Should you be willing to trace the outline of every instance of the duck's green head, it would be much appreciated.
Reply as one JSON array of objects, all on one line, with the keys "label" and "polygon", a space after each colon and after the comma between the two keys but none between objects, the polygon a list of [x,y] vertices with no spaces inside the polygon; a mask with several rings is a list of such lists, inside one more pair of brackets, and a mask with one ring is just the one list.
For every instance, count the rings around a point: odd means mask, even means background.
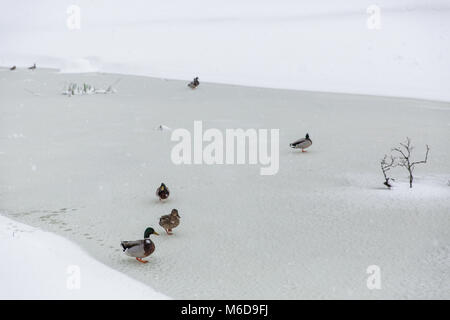
[{"label": "duck's green head", "polygon": [[144,238],[146,239],[150,237],[150,235],[155,234],[155,235],[159,235],[152,227],[148,227],[145,231],[144,234]]}]

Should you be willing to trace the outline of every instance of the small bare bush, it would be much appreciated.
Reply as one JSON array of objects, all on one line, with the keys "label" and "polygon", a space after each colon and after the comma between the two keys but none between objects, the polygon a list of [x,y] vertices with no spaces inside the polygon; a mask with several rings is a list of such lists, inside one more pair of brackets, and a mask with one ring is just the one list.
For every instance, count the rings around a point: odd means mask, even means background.
[{"label": "small bare bush", "polygon": [[423,164],[427,163],[429,151],[430,149],[428,145],[426,145],[426,151],[424,159],[425,160],[415,161],[412,160],[412,152],[414,148],[411,144],[410,138],[407,138],[405,143],[400,143],[400,146],[392,149],[392,151],[398,154],[398,166],[405,168],[408,172],[409,176],[409,184],[411,189],[412,187],[414,178],[413,173],[416,165]]},{"label": "small bare bush", "polygon": [[392,186],[390,183],[391,180],[394,181],[396,180],[388,176],[388,171],[395,167],[396,166],[395,159],[393,156],[388,157],[386,154],[383,159],[382,159],[380,163],[381,169],[383,173],[385,180],[384,185],[388,187],[389,188],[393,187]]}]

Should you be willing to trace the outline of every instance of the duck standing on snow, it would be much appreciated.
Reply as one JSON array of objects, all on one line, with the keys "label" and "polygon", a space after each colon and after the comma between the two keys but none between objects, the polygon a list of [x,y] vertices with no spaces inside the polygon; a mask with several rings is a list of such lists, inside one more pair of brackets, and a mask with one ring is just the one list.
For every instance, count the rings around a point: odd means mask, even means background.
[{"label": "duck standing on snow", "polygon": [[123,250],[128,256],[135,257],[139,262],[144,263],[149,262],[141,259],[150,255],[154,252],[155,248],[154,243],[150,239],[150,234],[160,235],[150,227],[145,230],[144,235],[144,240],[128,241],[122,241],[121,244]]},{"label": "duck standing on snow", "polygon": [[161,183],[161,186],[157,188],[156,193],[156,194],[159,198],[160,201],[168,198],[170,194],[169,190],[164,183]]},{"label": "duck standing on snow", "polygon": [[192,89],[194,89],[199,86],[200,83],[199,82],[198,77],[196,77],[187,85]]},{"label": "duck standing on snow", "polygon": [[36,64],[34,63],[35,64],[27,69],[34,70],[36,69]]},{"label": "duck standing on snow", "polygon": [[290,147],[296,149],[302,149],[302,152],[305,152],[304,148],[305,149],[311,146],[312,145],[312,141],[309,137],[309,136],[308,132],[305,137],[306,138],[302,138],[290,144]]},{"label": "duck standing on snow", "polygon": [[161,216],[160,219],[159,225],[163,227],[168,235],[172,235],[172,229],[178,226],[180,222],[180,217],[177,209],[173,209],[170,214]]}]

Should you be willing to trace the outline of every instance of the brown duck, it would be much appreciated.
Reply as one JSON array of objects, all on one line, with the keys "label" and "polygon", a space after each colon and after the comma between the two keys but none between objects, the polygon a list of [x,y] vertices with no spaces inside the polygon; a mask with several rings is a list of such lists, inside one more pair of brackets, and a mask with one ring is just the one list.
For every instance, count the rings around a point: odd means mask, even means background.
[{"label": "brown duck", "polygon": [[156,194],[159,198],[159,200],[164,200],[168,198],[170,194],[169,190],[164,183],[161,183],[161,186],[157,188],[156,193]]},{"label": "brown duck", "polygon": [[160,219],[159,225],[164,228],[166,232],[168,235],[172,235],[172,229],[178,226],[180,222],[180,217],[177,209],[173,209],[170,214],[161,216]]}]

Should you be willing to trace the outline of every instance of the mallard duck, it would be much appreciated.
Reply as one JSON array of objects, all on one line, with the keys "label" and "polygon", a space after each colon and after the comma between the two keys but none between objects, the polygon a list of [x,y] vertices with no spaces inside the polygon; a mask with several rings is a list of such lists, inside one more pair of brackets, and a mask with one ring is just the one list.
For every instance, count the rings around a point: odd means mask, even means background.
[{"label": "mallard duck", "polygon": [[161,216],[160,218],[159,225],[163,227],[168,235],[172,235],[172,229],[178,226],[180,222],[180,217],[177,209],[173,209],[170,214]]},{"label": "mallard duck", "polygon": [[188,85],[191,89],[195,89],[200,84],[198,78],[199,77],[195,77]]},{"label": "mallard duck", "polygon": [[15,65],[11,67],[10,70],[12,71],[16,69],[16,66]]},{"label": "mallard duck", "polygon": [[36,69],[36,65],[37,64],[33,63],[35,64],[27,69],[33,70]]},{"label": "mallard duck", "polygon": [[291,147],[295,149],[302,149],[302,152],[305,152],[304,148],[305,149],[311,146],[312,145],[312,141],[309,137],[309,136],[308,132],[305,137],[306,138],[302,138],[290,144],[290,148]]},{"label": "mallard duck", "polygon": [[159,198],[160,201],[168,198],[170,194],[169,190],[164,183],[161,183],[161,186],[157,188],[156,193],[156,194]]},{"label": "mallard duck", "polygon": [[123,250],[128,256],[135,257],[139,262],[144,263],[149,262],[141,259],[144,258],[152,254],[155,250],[155,246],[153,242],[149,238],[151,234],[160,235],[150,227],[145,230],[144,235],[144,240],[128,241],[122,241],[121,244]]}]

